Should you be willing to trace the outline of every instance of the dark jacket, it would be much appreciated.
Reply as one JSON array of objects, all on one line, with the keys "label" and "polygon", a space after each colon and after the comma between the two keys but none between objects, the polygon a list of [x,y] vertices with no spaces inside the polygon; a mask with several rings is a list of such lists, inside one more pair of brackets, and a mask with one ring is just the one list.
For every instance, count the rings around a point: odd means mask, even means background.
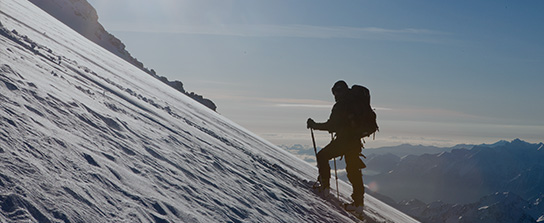
[{"label": "dark jacket", "polygon": [[351,128],[350,121],[348,117],[349,113],[348,114],[349,102],[348,98],[343,98],[345,99],[340,100],[335,103],[333,107],[329,118],[326,122],[322,123],[316,123],[312,128],[319,130],[324,130],[328,131],[332,133],[336,133],[336,136],[342,138],[352,138],[354,134]]}]

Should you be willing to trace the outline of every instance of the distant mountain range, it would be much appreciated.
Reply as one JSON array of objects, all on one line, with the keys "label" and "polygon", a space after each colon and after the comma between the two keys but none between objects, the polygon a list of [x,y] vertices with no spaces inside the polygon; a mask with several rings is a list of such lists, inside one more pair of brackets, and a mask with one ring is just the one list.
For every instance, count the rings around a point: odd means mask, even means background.
[{"label": "distant mountain range", "polygon": [[440,153],[417,155],[407,155],[395,160],[391,153],[369,157],[367,164],[370,170],[374,165],[381,168],[378,174],[367,177],[367,182],[376,182],[379,186],[379,191],[396,200],[418,198],[425,202],[432,202],[438,200],[451,203],[468,203],[477,201],[482,197],[498,191],[502,192],[506,191],[513,192],[528,200],[539,197],[539,193],[544,193],[544,163],[544,150],[541,144],[531,144],[517,139],[501,145],[480,145],[467,149],[454,149]]},{"label": "distant mountain range", "polygon": [[543,196],[533,202],[529,202],[514,193],[504,192],[497,192],[480,198],[477,202],[462,205],[456,204],[450,204],[438,201],[427,204],[416,199],[400,202],[395,206],[404,212],[414,217],[423,222],[464,222],[471,223],[473,222],[484,223],[511,222],[522,223],[544,222],[544,217],[542,211],[544,207]]},{"label": "distant mountain range", "polygon": [[[503,140],[492,144],[470,145],[464,144],[446,148],[428,146],[403,144],[398,146],[373,149],[366,149],[362,152],[368,157],[364,160],[368,167],[363,170],[365,183],[375,192],[379,193],[391,198],[389,203],[397,203],[396,207],[423,221],[432,222],[446,222],[446,218],[465,216],[465,220],[458,219],[452,222],[470,222],[478,217],[482,217],[492,211],[516,212],[520,215],[507,217],[528,219],[534,223],[536,218],[544,221],[544,206],[542,202],[544,195],[544,143],[535,144],[516,139],[510,142]],[[305,155],[306,161],[310,160],[307,147],[298,145],[293,147],[282,146],[293,153]],[[495,203],[488,205],[482,205],[492,199],[496,199]],[[341,169],[346,166],[340,161],[337,166]],[[502,221],[504,222],[525,222],[521,221]]]}]

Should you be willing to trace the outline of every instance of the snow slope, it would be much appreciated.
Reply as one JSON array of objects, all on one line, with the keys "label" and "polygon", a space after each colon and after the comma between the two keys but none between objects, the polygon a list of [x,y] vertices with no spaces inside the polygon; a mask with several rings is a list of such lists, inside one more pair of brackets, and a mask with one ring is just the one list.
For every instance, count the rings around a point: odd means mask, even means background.
[{"label": "snow slope", "polygon": [[[187,97],[81,36],[29,2],[20,0],[0,0],[0,222],[351,222],[357,220],[309,191],[307,181],[315,179],[317,172],[314,167],[269,143]],[[370,196],[366,196],[366,212],[371,222],[415,222],[415,220]],[[342,181],[341,190],[343,199],[349,198],[350,187]]]},{"label": "snow slope", "polygon": [[193,92],[190,93],[185,90],[182,82],[177,80],[171,81],[167,78],[163,76],[159,76],[153,69],[146,68],[143,63],[139,61],[135,58],[125,49],[125,45],[118,39],[107,31],[104,28],[98,21],[98,16],[96,10],[85,0],[28,0],[43,10],[71,28],[83,36],[130,63],[154,77],[166,83],[172,87],[185,94],[213,110],[216,111],[217,107],[212,101],[204,97]]}]

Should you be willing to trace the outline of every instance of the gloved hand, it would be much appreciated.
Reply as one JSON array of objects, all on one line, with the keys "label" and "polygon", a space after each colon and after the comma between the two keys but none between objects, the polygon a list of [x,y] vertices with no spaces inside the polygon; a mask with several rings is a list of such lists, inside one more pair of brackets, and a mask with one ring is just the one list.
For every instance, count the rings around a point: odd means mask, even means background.
[{"label": "gloved hand", "polygon": [[312,128],[312,129],[314,128],[316,123],[315,122],[313,119],[309,118],[307,121],[307,128]]}]

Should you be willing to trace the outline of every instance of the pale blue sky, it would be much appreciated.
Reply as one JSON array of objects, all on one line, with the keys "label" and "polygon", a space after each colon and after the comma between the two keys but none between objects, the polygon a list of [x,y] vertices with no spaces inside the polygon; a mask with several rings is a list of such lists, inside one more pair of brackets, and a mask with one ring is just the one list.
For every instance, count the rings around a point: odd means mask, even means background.
[{"label": "pale blue sky", "polygon": [[[311,144],[309,131],[304,128],[308,116],[322,122],[327,119],[334,100],[329,90],[336,80],[343,79],[350,84],[363,84],[371,90],[373,107],[377,107],[378,120],[381,130],[376,140],[368,142],[369,147],[407,143],[419,143],[429,145],[452,145],[458,143],[488,143],[503,139],[519,138],[533,142],[544,141],[544,0],[523,1],[369,1],[261,0],[203,0],[186,1],[174,0],[88,0],[98,11],[100,21],[106,29],[122,40],[133,55],[160,75],[183,81],[187,91],[194,91],[212,99],[218,106],[218,112],[276,144]],[[319,134],[318,141],[323,146],[329,139],[326,134]]]}]

